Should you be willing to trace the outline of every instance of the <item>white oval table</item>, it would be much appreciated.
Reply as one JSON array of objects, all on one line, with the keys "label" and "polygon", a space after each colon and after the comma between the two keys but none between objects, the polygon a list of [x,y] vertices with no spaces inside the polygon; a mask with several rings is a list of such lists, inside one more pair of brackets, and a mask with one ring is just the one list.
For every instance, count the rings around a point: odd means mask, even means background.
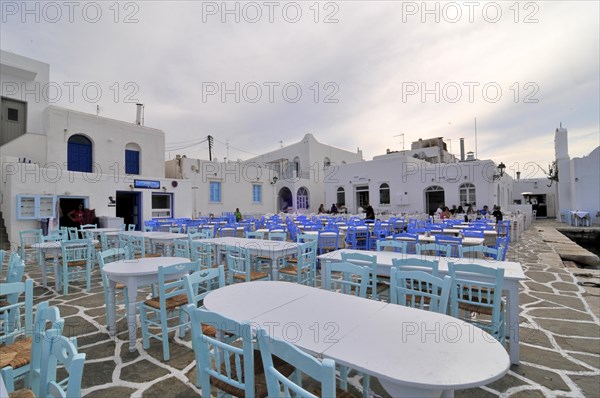
[{"label": "white oval table", "polygon": [[394,397],[429,397],[452,396],[455,389],[470,388],[487,384],[505,375],[509,369],[509,357],[504,347],[483,330],[450,316],[357,297],[287,282],[260,281],[236,284],[215,290],[206,296],[204,304],[207,309],[239,322],[250,321],[253,327],[261,327],[274,337],[285,340],[314,355],[327,358],[378,378],[386,390]]},{"label": "white oval table", "polygon": [[115,312],[115,287],[117,283],[121,283],[127,286],[128,298],[128,309],[127,318],[129,337],[129,350],[132,352],[136,350],[136,333],[137,329],[136,314],[137,292],[138,286],[142,286],[157,282],[158,278],[158,267],[190,262],[189,258],[175,257],[151,257],[145,258],[118,261],[106,264],[103,269],[109,280],[109,301],[107,311],[107,320],[110,336],[114,337],[116,331]]}]

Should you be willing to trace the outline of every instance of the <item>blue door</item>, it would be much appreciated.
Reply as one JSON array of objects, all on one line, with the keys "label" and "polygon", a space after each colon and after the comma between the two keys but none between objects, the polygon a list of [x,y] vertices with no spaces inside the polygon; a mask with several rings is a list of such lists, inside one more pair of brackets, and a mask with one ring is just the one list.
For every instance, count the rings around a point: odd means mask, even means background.
[{"label": "blue door", "polygon": [[92,144],[90,140],[81,135],[75,135],[69,138],[67,155],[68,171],[92,172]]}]

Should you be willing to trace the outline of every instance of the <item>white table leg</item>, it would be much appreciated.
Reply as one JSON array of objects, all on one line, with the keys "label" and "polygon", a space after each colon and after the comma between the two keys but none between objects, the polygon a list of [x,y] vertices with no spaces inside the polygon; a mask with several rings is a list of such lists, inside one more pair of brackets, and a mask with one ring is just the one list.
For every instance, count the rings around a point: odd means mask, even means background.
[{"label": "white table leg", "polygon": [[116,282],[112,280],[109,280],[108,306],[107,311],[107,322],[110,336],[114,337],[116,333],[116,320],[115,322],[116,314],[115,316],[116,311],[115,306],[116,308]]},{"label": "white table leg", "polygon": [[518,365],[520,360],[519,347],[520,342],[519,331],[519,283],[515,281],[514,283],[510,283],[506,287],[508,291],[507,298],[507,334],[510,338],[510,350],[509,354],[511,363]]},{"label": "white table leg", "polygon": [[127,284],[128,298],[128,308],[127,317],[129,337],[129,351],[132,352],[136,351],[136,334],[137,330],[136,313],[137,287],[137,282],[138,281],[134,280]]},{"label": "white table leg", "polygon": [[59,292],[61,288],[61,279],[59,275],[58,266],[59,268],[58,259],[58,253],[54,253],[53,258],[53,268],[55,276],[55,288],[57,292]]}]

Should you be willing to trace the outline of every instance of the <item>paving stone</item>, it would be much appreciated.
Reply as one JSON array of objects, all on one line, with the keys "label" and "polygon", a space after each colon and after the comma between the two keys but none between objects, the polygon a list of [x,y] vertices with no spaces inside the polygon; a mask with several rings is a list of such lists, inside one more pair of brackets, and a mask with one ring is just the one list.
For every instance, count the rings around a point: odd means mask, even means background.
[{"label": "paving stone", "polygon": [[511,395],[511,398],[544,398],[547,396],[540,390],[524,390],[526,391],[521,391]]},{"label": "paving stone", "polygon": [[600,343],[597,339],[585,338],[572,338],[568,337],[554,336],[555,340],[558,345],[563,349],[569,351],[575,351],[594,354],[600,355]]},{"label": "paving stone", "polygon": [[103,358],[114,358],[115,352],[115,343],[112,341],[107,341],[107,342],[79,349],[79,352],[82,352],[86,353],[86,360],[98,359]]},{"label": "paving stone", "polygon": [[521,327],[519,330],[520,340],[521,343],[527,343],[533,345],[540,346],[548,348],[553,348],[552,344],[549,339],[545,334],[545,333],[537,328],[525,328]]},{"label": "paving stone", "polygon": [[557,277],[557,276],[551,273],[546,272],[530,271],[531,272],[526,272],[526,276],[532,280],[539,283],[546,283],[556,281]]},{"label": "paving stone", "polygon": [[138,383],[146,383],[163,376],[170,372],[166,369],[158,366],[147,360],[141,360],[129,365],[122,367],[120,378],[123,380]]},{"label": "paving stone", "polygon": [[570,276],[572,274],[566,270],[562,268],[550,268],[549,267],[548,272],[552,272],[552,273],[564,275],[566,277]]},{"label": "paving stone", "polygon": [[85,395],[86,397],[91,398],[97,398],[114,397],[112,398],[128,397],[132,396],[137,390],[131,388],[123,387],[109,387],[109,388],[97,390]]},{"label": "paving stone", "polygon": [[576,358],[588,364],[596,369],[600,370],[600,356],[596,355],[589,355],[573,353],[570,353],[571,356]]},{"label": "paving stone", "polygon": [[78,313],[79,309],[75,307],[67,305],[61,304],[57,305],[56,304],[52,304],[52,305],[56,305],[60,312],[61,317],[65,317],[74,315]]},{"label": "paving stone", "polygon": [[89,322],[80,316],[74,316],[70,317],[66,317],[64,326],[63,335],[70,337],[74,336],[92,334],[98,333],[98,328],[93,324]]},{"label": "paving stone", "polygon": [[104,294],[95,294],[87,295],[76,300],[71,300],[70,303],[72,305],[80,306],[88,308],[102,307],[105,303],[104,298]]},{"label": "paving stone", "polygon": [[558,290],[565,291],[571,291],[575,292],[579,291],[579,287],[576,285],[572,283],[564,282],[554,282],[550,285],[554,288]]},{"label": "paving stone", "polygon": [[574,279],[571,275],[572,274],[559,274],[558,276],[560,280],[564,281],[565,282],[571,283],[575,280]]},{"label": "paving stone", "polygon": [[546,367],[559,370],[580,371],[586,371],[589,370],[573,362],[554,351],[546,350],[529,346],[521,346],[520,349],[521,361],[525,362],[542,364]]},{"label": "paving stone", "polygon": [[[170,337],[169,342],[170,359],[166,363],[170,366],[178,369],[182,369],[186,367],[195,360],[195,355],[193,349],[186,347],[175,342]],[[162,343],[156,340],[150,340],[151,342],[150,348],[146,352],[159,361],[163,361]]]},{"label": "paving stone", "polygon": [[563,296],[561,295],[551,294],[540,292],[532,292],[531,295],[535,297],[555,303],[571,308],[583,311],[586,311],[585,307],[580,299],[572,297]]},{"label": "paving stone", "polygon": [[520,305],[523,306],[534,302],[539,301],[539,299],[531,296],[529,294],[525,293],[521,293],[519,296]]},{"label": "paving stone", "polygon": [[[99,308],[87,309],[84,312],[87,316],[96,317],[102,316],[105,320],[106,316],[106,308],[104,307],[97,307]],[[101,322],[95,319],[95,320],[102,324],[105,322]]]},{"label": "paving stone", "polygon": [[546,302],[545,300],[538,303],[528,306],[528,309],[539,308],[565,308],[560,305],[559,304],[547,301]]},{"label": "paving stone", "polygon": [[547,286],[540,283],[530,281],[523,282],[523,284],[527,286],[531,291],[536,292],[550,293],[554,293],[554,290],[550,287]]},{"label": "paving stone", "polygon": [[102,341],[110,341],[110,337],[107,333],[103,333],[97,330],[96,333],[91,333],[86,336],[77,336],[77,340],[78,346],[83,348],[87,346],[96,344]]},{"label": "paving stone", "polygon": [[126,343],[121,345],[120,354],[121,359],[124,364],[132,361],[140,357],[140,354],[138,350],[136,350],[132,352],[129,351],[129,345],[130,344]]},{"label": "paving stone", "polygon": [[557,373],[521,364],[521,365],[511,367],[512,371],[549,389],[554,391],[559,390],[568,392],[570,390],[568,386]]},{"label": "paving stone", "polygon": [[473,389],[460,390],[456,390],[455,393],[455,398],[493,398],[497,397],[497,395],[482,389],[478,388],[471,388]]},{"label": "paving stone", "polygon": [[600,397],[600,381],[597,375],[595,376],[584,376],[574,375],[570,377],[573,379],[573,380],[582,391],[583,392],[583,396],[588,397]]},{"label": "paving stone", "polygon": [[527,312],[531,316],[545,318],[552,318],[566,320],[572,320],[593,321],[593,319],[590,315],[586,313],[564,308],[559,309],[545,308],[541,308],[539,309],[533,309]]},{"label": "paving stone", "polygon": [[82,389],[105,384],[112,382],[112,376],[113,372],[116,367],[114,360],[107,361],[95,362],[90,362],[86,361],[84,368],[83,376],[81,385]]},{"label": "paving stone", "polygon": [[510,374],[507,374],[506,376],[487,385],[489,388],[493,389],[502,393],[507,391],[507,390],[516,386],[526,385],[527,383],[521,380]]},{"label": "paving stone", "polygon": [[600,337],[600,329],[597,324],[585,322],[571,322],[556,320],[537,319],[539,326],[550,331],[553,333],[565,336],[596,337]]},{"label": "paving stone", "polygon": [[176,398],[185,398],[198,395],[197,393],[192,387],[188,386],[175,377],[172,377],[154,384],[143,393],[141,397],[150,398],[156,397],[159,398],[169,397]]}]

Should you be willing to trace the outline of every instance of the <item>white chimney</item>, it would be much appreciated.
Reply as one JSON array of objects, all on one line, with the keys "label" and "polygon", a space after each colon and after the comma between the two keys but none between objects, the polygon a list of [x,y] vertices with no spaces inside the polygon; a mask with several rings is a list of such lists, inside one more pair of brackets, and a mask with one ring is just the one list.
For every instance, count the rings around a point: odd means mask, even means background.
[{"label": "white chimney", "polygon": [[461,161],[465,161],[465,153],[464,138],[460,138],[460,159]]},{"label": "white chimney", "polygon": [[136,105],[137,109],[136,114],[136,122],[134,122],[138,125],[143,125],[143,117],[144,119],[143,113],[144,109],[144,105],[140,103],[137,103]]}]

